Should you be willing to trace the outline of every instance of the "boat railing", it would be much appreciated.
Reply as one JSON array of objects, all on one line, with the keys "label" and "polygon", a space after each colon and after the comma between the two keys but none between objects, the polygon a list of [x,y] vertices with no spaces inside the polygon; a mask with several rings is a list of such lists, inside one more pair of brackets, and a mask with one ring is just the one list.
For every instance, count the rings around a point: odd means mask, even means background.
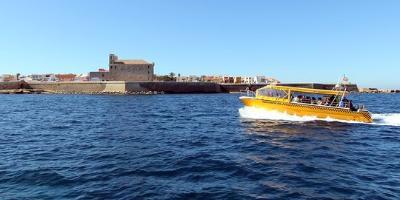
[{"label": "boat railing", "polygon": [[358,104],[356,108],[359,110],[357,111],[366,111],[367,110],[364,105],[365,104]]},{"label": "boat railing", "polygon": [[256,93],[254,91],[248,90],[240,90],[240,94],[241,96],[254,97],[256,96]]}]

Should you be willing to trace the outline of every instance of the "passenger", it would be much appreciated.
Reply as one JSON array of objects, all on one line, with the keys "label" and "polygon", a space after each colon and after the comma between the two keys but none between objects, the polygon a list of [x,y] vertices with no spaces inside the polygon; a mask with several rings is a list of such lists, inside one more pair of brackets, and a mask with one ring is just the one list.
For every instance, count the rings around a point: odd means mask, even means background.
[{"label": "passenger", "polygon": [[343,107],[341,108],[345,107],[345,104],[343,100],[342,99],[339,103],[339,107]]},{"label": "passenger", "polygon": [[306,96],[305,100],[305,104],[306,103],[310,104],[311,103],[311,99],[310,96]]},{"label": "passenger", "polygon": [[343,98],[344,105],[345,106],[343,107],[350,108],[349,101],[347,98]]},{"label": "passenger", "polygon": [[298,102],[303,103],[303,97],[304,96],[300,95],[298,96],[299,100]]},{"label": "passenger", "polygon": [[328,100],[329,101],[327,97],[323,97],[322,100],[322,105],[328,106],[327,105],[329,104]]},{"label": "passenger", "polygon": [[317,105],[322,105],[323,104],[322,99],[323,98],[318,98]]},{"label": "passenger", "polygon": [[335,97],[333,94],[331,97],[330,95],[328,102],[330,103],[327,105],[333,105],[335,98]]},{"label": "passenger", "polygon": [[305,96],[303,96],[302,101],[302,103],[306,103],[307,101],[307,97]]},{"label": "passenger", "polygon": [[359,109],[357,108],[353,105],[352,100],[351,99],[349,102],[349,106],[351,111],[356,111]]},{"label": "passenger", "polygon": [[311,100],[311,104],[316,104],[317,102],[315,97],[312,97]]},{"label": "passenger", "polygon": [[299,101],[299,96],[297,96],[293,98],[293,102],[298,103]]}]

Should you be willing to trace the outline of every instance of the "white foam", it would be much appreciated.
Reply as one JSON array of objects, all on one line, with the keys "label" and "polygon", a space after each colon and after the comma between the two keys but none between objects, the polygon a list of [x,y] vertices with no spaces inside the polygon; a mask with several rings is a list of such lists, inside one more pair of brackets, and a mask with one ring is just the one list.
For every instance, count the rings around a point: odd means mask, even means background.
[{"label": "white foam", "polygon": [[317,119],[316,117],[304,117],[293,115],[289,115],[289,114],[276,111],[270,111],[263,109],[252,107],[245,106],[245,107],[239,109],[239,113],[242,118],[253,119],[260,119],[273,120],[294,121],[313,121]]},{"label": "white foam", "polygon": [[385,113],[381,114],[372,114],[373,122],[374,124],[381,125],[399,126],[400,126],[400,113]]},{"label": "white foam", "polygon": [[[276,111],[269,111],[261,108],[249,107],[245,106],[245,107],[239,109],[239,113],[242,118],[251,119],[277,120],[286,121],[297,121],[302,122],[319,120],[324,121],[332,122],[334,121],[346,123],[361,123],[363,122],[351,121],[339,120],[331,118],[320,119],[315,116],[303,116],[289,115],[289,114]],[[377,125],[381,125],[400,126],[400,113],[388,113],[386,114],[373,114],[372,116],[373,120],[373,124]]]}]

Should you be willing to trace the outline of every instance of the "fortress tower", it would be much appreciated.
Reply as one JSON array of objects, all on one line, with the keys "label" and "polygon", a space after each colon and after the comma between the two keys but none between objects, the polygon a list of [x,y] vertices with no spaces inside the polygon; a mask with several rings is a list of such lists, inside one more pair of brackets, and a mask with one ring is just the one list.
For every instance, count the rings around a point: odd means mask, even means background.
[{"label": "fortress tower", "polygon": [[109,54],[109,62],[110,66],[111,64],[115,64],[113,63],[118,60],[118,56],[117,56],[114,54]]}]

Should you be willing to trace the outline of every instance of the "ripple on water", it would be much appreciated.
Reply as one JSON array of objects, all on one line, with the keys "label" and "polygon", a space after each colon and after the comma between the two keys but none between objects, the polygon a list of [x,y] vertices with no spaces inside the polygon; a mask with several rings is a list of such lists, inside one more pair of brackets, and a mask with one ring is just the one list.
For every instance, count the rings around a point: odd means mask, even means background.
[{"label": "ripple on water", "polygon": [[400,127],[396,126],[398,110],[379,104],[383,99],[391,105],[400,105],[399,96],[371,95],[353,97],[367,105],[382,120],[374,125],[308,120],[287,120],[243,118],[238,111],[242,106],[236,94],[213,94],[203,95],[188,95],[133,96],[45,95],[0,96],[1,128],[0,192],[2,199],[209,199],[400,199],[399,165],[400,151]]},{"label": "ripple on water", "polygon": [[73,183],[73,180],[69,179],[66,177],[55,171],[50,169],[46,169],[42,168],[43,169],[22,170],[14,172],[11,172],[5,173],[5,176],[3,176],[2,181],[3,182],[14,184],[23,184],[29,186],[29,185],[40,186],[50,186],[54,187],[61,186],[65,186],[69,185]]}]

